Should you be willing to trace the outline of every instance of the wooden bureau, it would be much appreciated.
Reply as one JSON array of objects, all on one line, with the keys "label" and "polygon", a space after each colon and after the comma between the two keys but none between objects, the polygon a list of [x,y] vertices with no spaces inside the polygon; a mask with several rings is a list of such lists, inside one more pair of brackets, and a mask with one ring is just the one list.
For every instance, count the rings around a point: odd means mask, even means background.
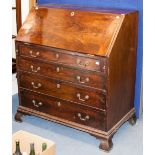
[{"label": "wooden bureau", "polygon": [[100,149],[108,151],[112,148],[112,137],[117,130],[124,122],[129,121],[133,125],[136,121],[134,106],[134,92],[135,88],[137,37],[138,12],[130,10],[119,10],[99,8],[89,8],[65,5],[49,5],[47,6],[38,6],[32,9],[25,22],[20,30],[16,39],[17,73],[19,92],[19,106],[15,118],[18,121],[22,121],[22,114],[34,115],[52,121],[87,132],[95,136],[101,140]]}]

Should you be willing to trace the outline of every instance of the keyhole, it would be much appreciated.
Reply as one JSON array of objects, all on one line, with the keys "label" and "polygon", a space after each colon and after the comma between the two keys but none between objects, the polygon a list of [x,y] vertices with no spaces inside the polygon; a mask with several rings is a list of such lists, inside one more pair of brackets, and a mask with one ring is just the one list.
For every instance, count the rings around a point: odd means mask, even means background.
[{"label": "keyhole", "polygon": [[74,16],[75,14],[75,12],[71,12],[71,16]]}]

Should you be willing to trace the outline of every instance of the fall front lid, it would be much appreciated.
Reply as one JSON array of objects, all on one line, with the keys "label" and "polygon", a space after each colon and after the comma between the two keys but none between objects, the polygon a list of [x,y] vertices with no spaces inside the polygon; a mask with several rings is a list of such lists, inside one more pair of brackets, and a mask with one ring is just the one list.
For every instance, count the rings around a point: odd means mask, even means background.
[{"label": "fall front lid", "polygon": [[32,9],[22,27],[19,32],[16,40],[31,43],[42,45],[74,51],[91,54],[102,56],[106,56],[110,51],[112,47],[116,37],[118,33],[124,18],[124,14],[120,13],[116,13],[112,10],[107,12],[106,11],[100,12],[88,10],[76,9],[71,8],[67,7],[67,9],[62,7],[61,8],[44,6],[39,6]]}]

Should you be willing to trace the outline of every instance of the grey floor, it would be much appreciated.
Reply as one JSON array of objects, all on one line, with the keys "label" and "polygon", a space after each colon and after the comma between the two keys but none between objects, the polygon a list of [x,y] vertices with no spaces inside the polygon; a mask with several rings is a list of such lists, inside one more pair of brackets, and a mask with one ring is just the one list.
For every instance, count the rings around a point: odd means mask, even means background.
[{"label": "grey floor", "polygon": [[[142,141],[143,123],[142,118],[138,120],[135,126],[131,126],[128,122],[123,125],[114,136],[113,139],[113,143],[114,145],[112,150],[108,153],[102,152],[104,151],[99,150],[98,146],[99,144],[99,140],[88,134],[68,127],[55,123],[51,122],[32,116],[24,116],[23,119],[23,123],[18,123],[13,120],[12,124],[13,132],[13,133],[19,130],[24,130],[38,135],[51,140],[55,142],[56,144],[57,155],[142,155],[143,146]],[[18,105],[18,98],[17,94],[13,96],[13,119]]]}]

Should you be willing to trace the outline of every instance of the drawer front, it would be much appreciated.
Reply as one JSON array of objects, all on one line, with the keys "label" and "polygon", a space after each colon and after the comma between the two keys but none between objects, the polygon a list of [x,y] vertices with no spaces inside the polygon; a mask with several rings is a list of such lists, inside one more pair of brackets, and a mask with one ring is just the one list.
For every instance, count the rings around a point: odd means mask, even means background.
[{"label": "drawer front", "polygon": [[92,70],[100,71],[101,69],[101,63],[99,59],[92,58],[88,58],[83,56],[79,56],[74,53],[70,54],[68,54],[72,52],[65,53],[61,51],[63,51],[64,50],[59,50],[54,48],[50,48],[37,46],[20,45],[19,48],[20,55],[27,56],[33,58],[40,59],[46,61],[52,61],[64,64],[68,64],[67,65],[85,69]]},{"label": "drawer front", "polygon": [[76,104],[75,104],[65,101],[52,97],[47,96],[27,91],[20,90],[21,96],[21,105],[25,107],[30,108],[37,111],[41,112],[64,119],[81,124],[99,129],[104,130],[105,127],[104,122],[104,113],[99,111],[96,111],[90,108]]},{"label": "drawer front", "polygon": [[105,109],[105,96],[102,91],[91,89],[86,88],[88,87],[83,88],[77,85],[72,85],[69,83],[56,80],[50,78],[46,78],[42,76],[37,76],[34,74],[27,73],[23,72],[20,72],[19,75],[19,83],[20,87],[35,91],[52,96],[53,96],[67,100],[71,101],[76,102],[94,107],[101,109]]},{"label": "drawer front", "polygon": [[18,64],[20,70],[31,72],[37,74],[46,76],[51,77],[62,80],[67,81],[73,82],[79,84],[90,86],[96,88],[103,89],[105,85],[105,75],[97,72],[95,72],[84,70],[79,70],[71,68],[58,64],[55,63],[51,64],[47,63],[43,63],[42,61],[30,59],[28,58],[20,57],[18,62],[19,66]]}]

